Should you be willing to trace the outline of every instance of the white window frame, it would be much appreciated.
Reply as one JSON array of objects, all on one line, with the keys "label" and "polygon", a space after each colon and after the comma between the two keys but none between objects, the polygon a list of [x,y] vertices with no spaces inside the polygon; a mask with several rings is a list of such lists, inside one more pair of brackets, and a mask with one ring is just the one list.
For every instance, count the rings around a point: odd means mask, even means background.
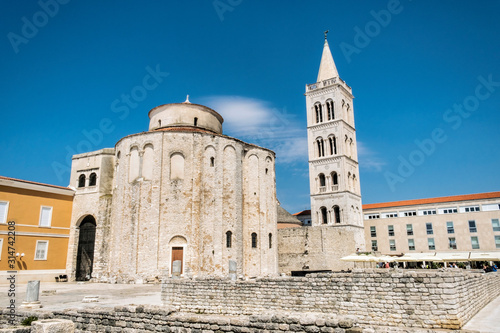
[{"label": "white window frame", "polygon": [[475,205],[471,206],[466,206],[460,207],[460,212],[464,213],[475,212],[479,212],[480,210],[480,209],[479,205]]},{"label": "white window frame", "polygon": [[437,214],[436,209],[423,209],[425,210],[420,210],[418,215],[421,216],[435,215]]},{"label": "white window frame", "polygon": [[[475,220],[468,220],[468,225],[470,234],[471,233],[477,233],[477,224]],[[472,227],[471,225],[471,221],[473,225]]]},{"label": "white window frame", "polygon": [[[500,231],[500,219],[491,219],[493,232],[496,232]],[[495,225],[496,223],[496,227]]]},{"label": "white window frame", "polygon": [[414,239],[408,239],[408,243],[409,251],[415,251],[416,247],[415,249],[415,243]]},{"label": "white window frame", "polygon": [[6,224],[7,222],[8,213],[9,207],[9,202],[7,201],[0,201],[0,204],[5,204],[5,212],[2,217],[1,215],[0,218],[0,224]]},{"label": "white window frame", "polygon": [[402,217],[406,217],[417,216],[417,211],[415,210],[411,210],[409,211],[403,211],[399,213],[399,216]]},{"label": "white window frame", "polygon": [[370,226],[370,236],[373,237],[377,237],[376,232],[377,234],[376,230],[376,226]]},{"label": "white window frame", "polygon": [[[49,241],[47,240],[37,240],[36,242],[36,246],[35,251],[34,260],[47,260],[48,250],[49,245]],[[38,258],[37,256],[38,248],[40,243],[45,243],[46,245],[45,253],[43,258]]]},{"label": "white window frame", "polygon": [[428,249],[431,250],[435,250],[435,242],[434,238],[428,238]]},{"label": "white window frame", "polygon": [[500,237],[499,235],[495,235],[494,237],[495,241],[495,246],[496,248],[500,248]]},{"label": "white window frame", "polygon": [[4,239],[0,238],[0,262],[1,260],[1,256],[3,248],[3,240]]},{"label": "white window frame", "polygon": [[439,209],[439,213],[442,214],[452,214],[457,213],[459,212],[457,208],[458,207],[446,207],[448,208]]},{"label": "white window frame", "polygon": [[[453,221],[449,221],[445,222],[448,224],[446,226],[447,230],[447,234],[454,234],[455,232],[454,228],[454,224]],[[451,229],[449,225],[449,224],[451,224]]]},{"label": "white window frame", "polygon": [[[471,236],[471,248],[474,249],[480,249],[480,247],[479,240],[477,236]],[[475,239],[477,246],[476,248],[474,247],[475,243],[474,243],[473,239]]]},{"label": "white window frame", "polygon": [[377,240],[371,240],[371,250],[374,251],[378,251],[378,244]]},{"label": "white window frame", "polygon": [[[53,211],[53,207],[49,206],[44,206],[42,205],[40,209],[39,223],[39,227],[51,227],[52,215]],[[44,208],[49,208],[50,210],[48,221],[48,225],[42,225],[42,216]]]},{"label": "white window frame", "polygon": [[392,240],[389,240],[389,245],[390,251],[395,251],[397,250],[396,245],[396,241],[394,239],[390,239]]},{"label": "white window frame", "polygon": [[406,224],[406,232],[408,236],[412,236],[414,235],[413,226],[412,224]]}]

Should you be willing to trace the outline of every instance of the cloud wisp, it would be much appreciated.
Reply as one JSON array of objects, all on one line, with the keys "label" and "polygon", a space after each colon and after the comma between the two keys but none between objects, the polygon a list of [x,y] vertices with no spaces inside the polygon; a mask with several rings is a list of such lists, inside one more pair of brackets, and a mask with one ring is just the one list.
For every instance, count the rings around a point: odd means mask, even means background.
[{"label": "cloud wisp", "polygon": [[258,145],[275,151],[277,156],[277,163],[291,163],[299,161],[307,160],[307,139],[306,128],[296,120],[294,115],[287,113],[286,108],[281,109],[273,108],[267,101],[239,96],[210,96],[203,99],[205,104],[213,108],[223,116],[224,120],[224,132],[229,135],[250,143]]},{"label": "cloud wisp", "polygon": [[359,167],[367,171],[381,172],[383,168],[387,163],[376,155],[378,153],[372,150],[363,142],[358,141],[357,143],[358,153],[358,157]]}]

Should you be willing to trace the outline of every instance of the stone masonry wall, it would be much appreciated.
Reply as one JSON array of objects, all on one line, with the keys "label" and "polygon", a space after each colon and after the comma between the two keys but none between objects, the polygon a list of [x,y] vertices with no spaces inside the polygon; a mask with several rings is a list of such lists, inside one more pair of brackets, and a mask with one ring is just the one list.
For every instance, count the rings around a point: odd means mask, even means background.
[{"label": "stone masonry wall", "polygon": [[411,271],[373,269],[369,270],[356,270],[352,273],[324,274],[312,274],[303,278],[265,278],[247,281],[234,281],[219,279],[169,279],[162,284],[162,300],[165,305],[174,306],[178,311],[214,314],[246,314],[265,313],[271,311],[283,311],[291,313],[318,312],[342,315],[354,315],[362,326],[383,325],[423,328],[441,328],[456,329],[460,328],[483,307],[500,294],[500,275],[496,273],[484,273],[459,270],[431,271]]},{"label": "stone masonry wall", "polygon": [[[35,311],[17,311],[16,316],[16,323],[21,322],[25,317],[33,316],[43,319],[55,318],[72,320],[75,324],[75,332],[189,332],[209,333],[218,332],[253,332],[260,331],[287,332],[291,331],[306,332],[362,333],[362,329],[356,326],[354,318],[342,317],[317,313],[292,315],[286,314],[273,314],[241,316],[204,315],[188,313],[176,313],[171,308],[156,306],[134,306],[130,305],[111,308],[71,309],[51,312],[39,310]],[[8,318],[8,309],[0,310],[0,328],[7,326]]]}]

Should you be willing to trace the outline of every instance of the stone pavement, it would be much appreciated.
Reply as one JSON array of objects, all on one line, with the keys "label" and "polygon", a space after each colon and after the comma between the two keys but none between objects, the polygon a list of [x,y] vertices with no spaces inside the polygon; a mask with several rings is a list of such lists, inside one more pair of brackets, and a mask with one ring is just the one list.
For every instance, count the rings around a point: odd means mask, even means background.
[{"label": "stone pavement", "polygon": [[[44,310],[61,310],[71,308],[82,308],[99,306],[102,307],[113,307],[117,305],[142,304],[161,305],[161,284],[116,284],[65,282],[40,282],[40,300]],[[26,295],[26,288],[27,284],[18,284],[16,287],[16,306],[20,306],[25,299]],[[2,308],[6,307],[9,301],[7,295],[8,285],[0,285],[0,305]],[[92,302],[84,303],[82,301],[85,296],[99,296],[98,302]]]},{"label": "stone pavement", "polygon": [[500,296],[491,302],[474,316],[464,327],[464,329],[481,331],[479,332],[484,333],[495,333],[500,332]]},{"label": "stone pavement", "polygon": [[[117,305],[142,304],[161,305],[160,284],[113,284],[68,282],[56,283],[41,282],[40,287],[40,300],[44,310],[61,310],[71,308],[88,308],[97,306],[102,307],[113,307]],[[500,297],[498,297],[484,308],[465,325],[463,329],[468,330],[478,331],[482,333],[500,333]],[[20,284],[16,286],[16,306],[19,306],[25,300],[27,284]],[[5,308],[8,304],[9,300],[7,296],[8,285],[0,285],[0,307]],[[84,297],[90,298],[93,296],[99,296],[98,302],[83,302]]]}]

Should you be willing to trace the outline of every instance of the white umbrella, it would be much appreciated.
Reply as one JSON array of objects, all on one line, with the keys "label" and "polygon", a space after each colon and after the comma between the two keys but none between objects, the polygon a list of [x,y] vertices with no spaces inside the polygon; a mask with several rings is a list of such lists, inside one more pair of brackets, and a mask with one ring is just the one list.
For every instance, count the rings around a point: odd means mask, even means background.
[{"label": "white umbrella", "polygon": [[472,261],[499,261],[500,259],[500,252],[471,252],[470,255],[469,260]]},{"label": "white umbrella", "polygon": [[461,262],[468,261],[470,253],[468,252],[439,252],[441,253],[436,253],[436,256],[442,259],[443,261],[448,262]]},{"label": "white umbrella", "polygon": [[344,261],[363,262],[372,262],[377,260],[378,258],[371,254],[368,255],[364,254],[356,254],[354,253],[340,259],[340,260]]}]

